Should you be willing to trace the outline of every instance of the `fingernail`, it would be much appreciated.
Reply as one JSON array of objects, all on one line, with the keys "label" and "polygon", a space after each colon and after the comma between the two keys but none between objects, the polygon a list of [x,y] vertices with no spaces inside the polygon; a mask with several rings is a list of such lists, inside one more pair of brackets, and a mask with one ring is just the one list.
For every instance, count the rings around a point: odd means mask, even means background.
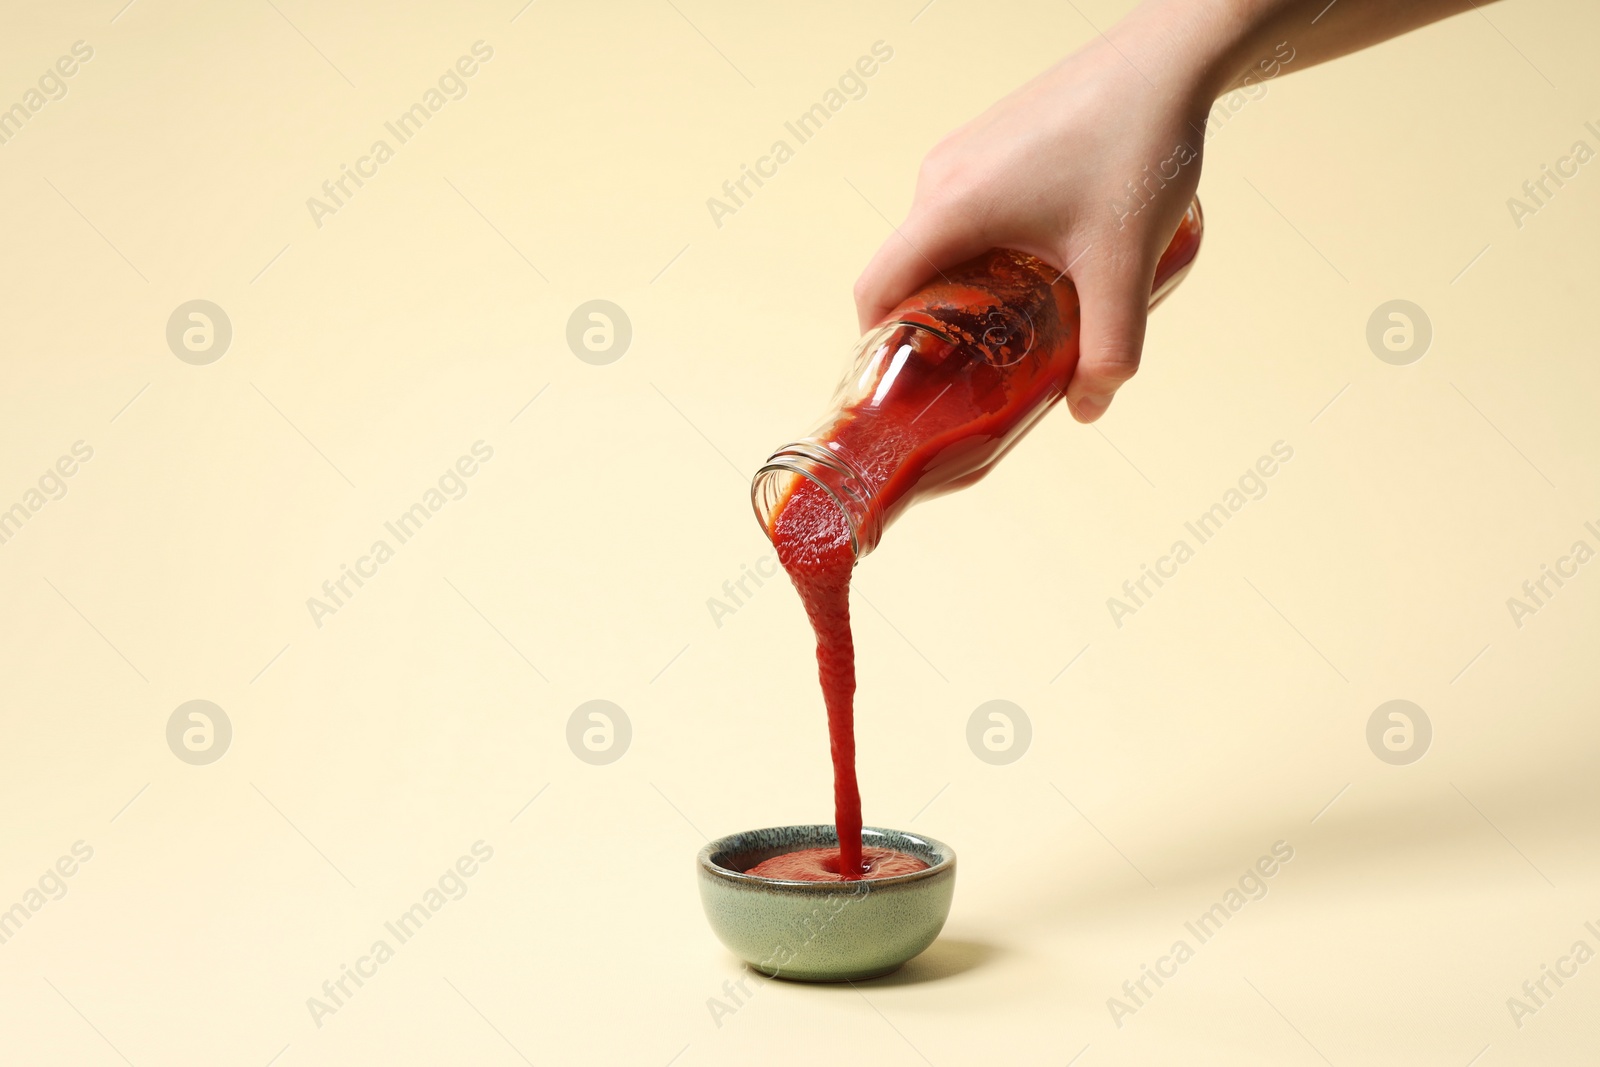
[{"label": "fingernail", "polygon": [[1098,418],[1105,410],[1108,405],[1107,398],[1095,396],[1084,396],[1073,405],[1073,409],[1080,420],[1087,422]]}]

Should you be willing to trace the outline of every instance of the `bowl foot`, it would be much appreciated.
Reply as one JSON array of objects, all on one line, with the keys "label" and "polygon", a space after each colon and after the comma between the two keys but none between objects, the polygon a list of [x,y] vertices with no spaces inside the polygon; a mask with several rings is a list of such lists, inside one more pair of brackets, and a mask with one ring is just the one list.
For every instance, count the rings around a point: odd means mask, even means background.
[{"label": "bowl foot", "polygon": [[748,968],[766,977],[798,983],[817,984],[833,984],[866,981],[887,976],[901,969],[904,963],[898,963],[884,969],[858,973],[825,973],[805,974],[790,972],[766,970],[753,963],[747,963]]}]

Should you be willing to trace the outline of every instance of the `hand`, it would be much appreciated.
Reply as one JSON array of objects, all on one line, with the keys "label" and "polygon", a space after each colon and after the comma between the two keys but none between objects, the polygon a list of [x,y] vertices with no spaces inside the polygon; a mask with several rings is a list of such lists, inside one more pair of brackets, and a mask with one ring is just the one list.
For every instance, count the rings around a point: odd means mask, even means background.
[{"label": "hand", "polygon": [[[1179,72],[1125,34],[1115,44],[1103,38],[1036,78],[940,142],[923,162],[910,215],[873,258],[854,288],[860,324],[865,332],[935,274],[995,246],[1015,248],[1033,255],[1070,276],[1079,291],[1082,308],[1079,362],[1067,389],[1067,405],[1079,421],[1092,422],[1106,410],[1114,393],[1138,368],[1154,270],[1198,184],[1206,118],[1212,99],[1205,75]],[[1161,49],[1169,52],[1182,44],[1167,40]]]},{"label": "hand", "polygon": [[1093,422],[1138,368],[1154,268],[1198,185],[1207,114],[1218,94],[1277,74],[1289,55],[1298,70],[1377,43],[1491,0],[1343,0],[1333,16],[1322,0],[1147,0],[1120,24],[945,138],[923,162],[910,215],[872,260],[854,288],[861,327],[865,332],[936,273],[993,247],[1010,247],[1032,254],[1070,276],[1081,300],[1080,359],[1067,390],[1068,406],[1080,421]]}]

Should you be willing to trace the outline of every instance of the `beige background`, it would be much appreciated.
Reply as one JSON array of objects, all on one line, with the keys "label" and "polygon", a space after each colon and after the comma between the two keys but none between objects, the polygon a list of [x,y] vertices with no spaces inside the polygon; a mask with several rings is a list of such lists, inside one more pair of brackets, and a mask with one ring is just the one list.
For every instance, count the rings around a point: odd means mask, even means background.
[{"label": "beige background", "polygon": [[[1594,687],[1600,564],[1585,568],[1518,629],[1505,601],[1600,522],[1592,319],[1600,164],[1591,164],[1518,230],[1505,201],[1600,121],[1599,12],[1581,2],[1498,4],[1336,65],[1276,81],[1211,139],[1201,189],[1210,228],[1196,271],[1152,320],[1144,371],[1095,430],[1052,417],[980,487],[913,510],[859,570],[860,749],[868,821],[938,835],[961,852],[959,889],[944,940],[897,977],[851,989],[769,984],[718,1024],[707,1003],[743,972],[703,924],[690,863],[705,834],[830,817],[825,737],[802,612],[780,580],[715,624],[706,602],[768,552],[745,498],[754,466],[819,415],[854,337],[850,282],[908,205],[917,160],[940,134],[1121,15],[1125,3],[820,5],[472,3],[421,11],[260,0],[224,5],[116,1],[12,10],[0,46],[0,100],[14,102],[78,39],[95,54],[0,152],[5,228],[0,508],[16,503],[80,439],[94,455],[0,550],[6,620],[0,909],[16,903],[80,839],[94,854],[0,949],[0,1059],[21,1064],[789,1063],[851,1051],[881,1063],[1574,1064],[1593,1060],[1600,963],[1589,963],[1519,1028],[1506,1001],[1600,922]],[[1280,439],[1295,457],[1146,607],[1116,628],[1105,602]],[[721,229],[704,203],[880,39],[895,58]],[[495,52],[450,104],[319,229],[305,204],[479,39]],[[494,458],[335,615],[315,625],[305,604],[480,439]],[[1295,858],[1120,1029],[1106,1005],[1280,839]],[[335,1014],[315,1025],[307,1004],[480,839],[494,857]],[[1366,346],[1368,315],[1393,297],[1424,307],[1435,337],[1421,362],[1391,367]],[[626,309],[634,339],[619,363],[586,365],[563,339],[572,309],[600,297]],[[968,715],[992,698],[1025,708],[1035,737],[1019,762],[990,767],[966,747]],[[1397,697],[1425,708],[1435,737],[1420,762],[1391,767],[1364,740],[1372,710]],[[210,366],[175,359],[163,334],[174,307],[200,297],[226,309],[234,341]],[[634,728],[623,759],[590,767],[566,746],[567,717],[591,698],[618,702]],[[168,716],[194,698],[223,707],[235,734],[220,762],[191,767],[166,746]]]}]

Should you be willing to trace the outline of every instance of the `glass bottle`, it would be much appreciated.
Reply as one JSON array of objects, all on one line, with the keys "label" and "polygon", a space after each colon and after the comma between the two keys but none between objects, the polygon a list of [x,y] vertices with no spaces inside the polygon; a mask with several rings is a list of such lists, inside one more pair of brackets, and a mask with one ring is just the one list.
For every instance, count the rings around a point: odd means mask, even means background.
[{"label": "glass bottle", "polygon": [[[949,270],[902,303],[885,322],[862,337],[829,411],[813,434],[775,451],[751,482],[756,517],[771,540],[778,515],[802,477],[818,483],[846,515],[857,560],[876,547],[885,528],[913,502],[968,485],[980,478],[1063,396],[1078,359],[1080,307],[1074,283],[1040,260],[1015,250],[994,249]],[[1199,201],[1193,200],[1156,267],[1150,305],[1153,309],[1185,275],[1197,253],[1204,226]]]}]

